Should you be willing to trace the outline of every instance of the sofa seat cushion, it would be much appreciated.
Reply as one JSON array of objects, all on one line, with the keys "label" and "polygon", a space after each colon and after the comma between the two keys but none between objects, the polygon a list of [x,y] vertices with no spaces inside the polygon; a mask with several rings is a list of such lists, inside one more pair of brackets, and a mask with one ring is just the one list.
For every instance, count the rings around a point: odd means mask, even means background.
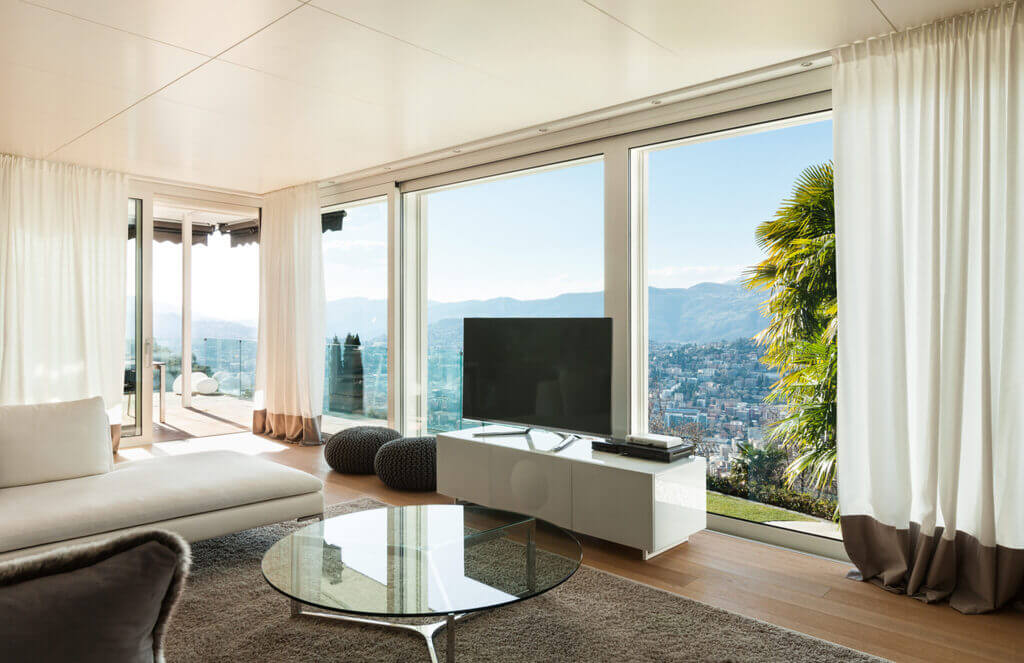
[{"label": "sofa seat cushion", "polygon": [[265,501],[319,492],[323,482],[309,474],[267,460],[230,451],[211,451],[200,453],[161,457],[122,463],[109,473],[54,482],[0,489],[0,552],[29,547]]}]

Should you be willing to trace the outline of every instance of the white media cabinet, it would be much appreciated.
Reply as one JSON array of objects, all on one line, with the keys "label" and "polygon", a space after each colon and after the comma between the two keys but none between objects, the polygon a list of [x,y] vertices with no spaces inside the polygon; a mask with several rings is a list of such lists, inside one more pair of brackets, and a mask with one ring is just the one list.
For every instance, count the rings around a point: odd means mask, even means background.
[{"label": "white media cabinet", "polygon": [[474,433],[516,430],[510,427],[488,426],[437,435],[437,491],[455,499],[534,516],[578,532],[642,550],[645,559],[686,541],[691,534],[706,528],[706,460],[698,455],[669,464],[592,450],[588,439],[580,439],[557,453],[550,451],[562,441],[557,434],[538,430],[517,436],[477,437]]}]

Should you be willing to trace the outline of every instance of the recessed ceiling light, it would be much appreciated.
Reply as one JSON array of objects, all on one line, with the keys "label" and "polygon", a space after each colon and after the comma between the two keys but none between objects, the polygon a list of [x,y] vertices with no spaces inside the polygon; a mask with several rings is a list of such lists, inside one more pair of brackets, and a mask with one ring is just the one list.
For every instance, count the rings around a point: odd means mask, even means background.
[{"label": "recessed ceiling light", "polygon": [[802,67],[809,67],[813,65],[813,61],[805,61],[800,63],[801,68]]}]

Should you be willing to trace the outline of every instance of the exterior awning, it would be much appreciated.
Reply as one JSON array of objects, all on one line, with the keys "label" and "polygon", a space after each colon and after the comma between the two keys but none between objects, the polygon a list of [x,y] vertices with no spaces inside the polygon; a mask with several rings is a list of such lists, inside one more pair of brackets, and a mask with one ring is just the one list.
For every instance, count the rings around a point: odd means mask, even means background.
[{"label": "exterior awning", "polygon": [[[182,222],[174,219],[153,218],[153,240],[160,242],[169,242],[180,244],[182,240]],[[208,242],[208,237],[215,229],[214,225],[193,222],[192,227],[192,245],[201,244],[205,246]]]},{"label": "exterior awning", "polygon": [[218,224],[217,231],[230,235],[230,244],[231,248],[251,244],[259,244],[259,221],[254,219]]},{"label": "exterior awning", "polygon": [[335,211],[321,214],[322,232],[334,231],[338,231],[342,230],[343,220],[348,213],[344,210]]},{"label": "exterior awning", "polygon": [[[248,219],[238,221],[215,224],[194,221],[192,225],[192,245],[207,245],[209,236],[215,232],[230,235],[230,247],[235,247],[259,242],[259,221],[255,219]],[[172,219],[154,218],[153,235],[155,241],[181,244],[182,222]]]}]

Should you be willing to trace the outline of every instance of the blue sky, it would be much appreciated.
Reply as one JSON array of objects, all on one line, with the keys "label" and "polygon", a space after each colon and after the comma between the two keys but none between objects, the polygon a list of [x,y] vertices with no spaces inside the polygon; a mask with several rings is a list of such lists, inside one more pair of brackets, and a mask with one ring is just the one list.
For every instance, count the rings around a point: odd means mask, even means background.
[{"label": "blue sky", "polygon": [[385,198],[378,198],[361,205],[343,207],[347,213],[342,230],[325,233],[323,237],[325,284],[327,302],[349,297],[360,297],[383,300],[387,297],[388,274],[387,269],[387,206]]},{"label": "blue sky", "polygon": [[567,292],[581,292],[603,290],[604,232],[603,161],[592,161],[583,164],[444,190],[427,194],[428,244],[428,298],[433,301],[457,301],[505,296],[520,299],[540,299]]},{"label": "blue sky", "polygon": [[654,287],[687,287],[703,281],[723,282],[737,278],[745,268],[761,260],[763,256],[754,239],[754,229],[759,223],[772,217],[782,201],[788,197],[798,176],[807,166],[832,160],[832,121],[814,123],[702,142],[684,144],[651,153],[649,161],[648,238],[648,281]]},{"label": "blue sky", "polygon": [[[545,298],[568,292],[603,290],[603,165],[600,161],[456,188],[428,194],[428,298],[441,302],[506,296],[521,299]],[[649,284],[658,287],[687,287],[705,281],[723,282],[739,277],[744,269],[762,258],[752,233],[758,223],[771,217],[804,167],[832,159],[831,120],[688,144],[651,152],[649,161],[648,238]]]}]

